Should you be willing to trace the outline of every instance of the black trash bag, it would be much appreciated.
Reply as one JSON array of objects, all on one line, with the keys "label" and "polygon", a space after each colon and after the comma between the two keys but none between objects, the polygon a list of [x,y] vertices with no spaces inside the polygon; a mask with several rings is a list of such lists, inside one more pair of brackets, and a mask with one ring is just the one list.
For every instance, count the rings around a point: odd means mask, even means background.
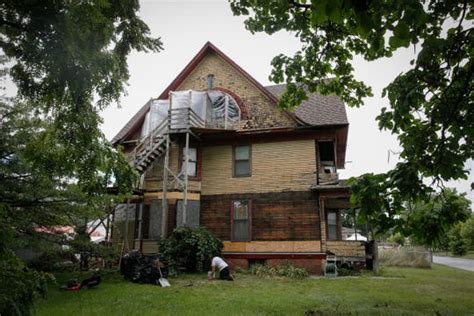
[{"label": "black trash bag", "polygon": [[121,266],[120,267],[121,274],[125,279],[136,283],[149,284],[159,284],[159,280],[161,276],[158,268],[158,264],[160,264],[162,275],[166,278],[168,273],[165,265],[163,265],[160,260],[159,262],[157,257],[150,257],[144,256],[140,251],[134,250],[122,256]]}]

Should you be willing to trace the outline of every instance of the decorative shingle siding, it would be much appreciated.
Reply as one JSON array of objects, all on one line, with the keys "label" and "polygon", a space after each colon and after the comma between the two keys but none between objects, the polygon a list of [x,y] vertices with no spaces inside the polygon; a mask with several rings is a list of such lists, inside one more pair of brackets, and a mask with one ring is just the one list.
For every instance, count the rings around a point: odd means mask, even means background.
[{"label": "decorative shingle siding", "polygon": [[296,126],[296,123],[274,104],[264,95],[249,81],[245,78],[231,66],[214,53],[209,53],[182,83],[177,90],[207,90],[207,77],[210,73],[214,75],[214,86],[218,88],[223,88],[231,91],[240,97],[244,104],[247,112],[247,119],[242,121],[242,126],[246,129]]}]

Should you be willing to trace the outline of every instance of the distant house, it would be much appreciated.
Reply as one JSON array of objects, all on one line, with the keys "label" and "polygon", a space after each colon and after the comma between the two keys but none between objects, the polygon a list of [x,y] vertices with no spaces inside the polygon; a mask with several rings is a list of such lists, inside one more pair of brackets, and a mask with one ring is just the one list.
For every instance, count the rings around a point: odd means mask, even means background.
[{"label": "distant house", "polygon": [[138,248],[147,253],[158,253],[158,239],[168,236],[176,226],[204,226],[224,242],[224,257],[234,266],[247,267],[254,262],[265,262],[271,265],[287,260],[314,273],[321,273],[327,251],[335,252],[339,257],[364,260],[364,244],[358,241],[344,241],[341,231],[341,212],[350,208],[348,200],[350,187],[343,181],[339,180],[337,170],[344,168],[348,130],[349,125],[344,104],[338,97],[313,94],[293,112],[280,109],[277,105],[279,96],[285,91],[285,85],[263,86],[211,43],[207,43],[158,97],[150,99],[129,121],[111,141],[115,146],[122,145],[132,163],[141,175],[138,193],[129,202],[118,206],[115,212],[113,238],[117,243],[125,238],[130,248]]}]

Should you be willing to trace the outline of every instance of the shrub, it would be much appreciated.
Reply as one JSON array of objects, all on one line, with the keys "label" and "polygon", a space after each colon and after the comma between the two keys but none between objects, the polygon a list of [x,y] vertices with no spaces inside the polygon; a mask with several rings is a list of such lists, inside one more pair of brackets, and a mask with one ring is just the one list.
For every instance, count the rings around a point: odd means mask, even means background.
[{"label": "shrub", "polygon": [[348,276],[359,275],[360,273],[353,264],[352,264],[348,262],[343,262],[338,265],[338,269],[337,270],[338,276]]},{"label": "shrub", "polygon": [[461,231],[461,236],[468,241],[470,249],[474,249],[474,214],[472,214],[470,218],[465,222],[462,224]]},{"label": "shrub", "polygon": [[449,249],[453,255],[458,256],[462,256],[466,254],[469,248],[469,240],[463,236],[461,232],[462,228],[462,224],[460,223],[456,225],[449,231],[448,235],[449,243]]},{"label": "shrub", "polygon": [[179,268],[183,268],[188,272],[205,272],[210,264],[210,259],[214,256],[220,255],[223,247],[222,242],[206,229],[202,227],[193,228],[187,227],[180,227],[175,229],[169,238],[161,241],[159,245],[161,254],[168,263],[168,267],[171,272],[177,272]]},{"label": "shrub", "polygon": [[250,268],[249,271],[252,274],[261,277],[271,277],[278,276],[291,278],[296,279],[302,279],[308,277],[308,272],[303,268],[295,267],[288,262],[285,262],[275,267],[271,267],[264,265],[255,265]]}]

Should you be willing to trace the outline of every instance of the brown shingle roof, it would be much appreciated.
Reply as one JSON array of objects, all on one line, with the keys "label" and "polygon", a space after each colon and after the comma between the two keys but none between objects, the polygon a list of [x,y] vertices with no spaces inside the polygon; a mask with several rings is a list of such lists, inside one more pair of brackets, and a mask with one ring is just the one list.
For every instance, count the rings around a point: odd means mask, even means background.
[{"label": "brown shingle roof", "polygon": [[[315,93],[308,93],[308,99],[303,102],[294,112],[299,119],[310,125],[318,126],[331,125],[341,125],[348,124],[348,121],[344,104],[340,98],[334,95],[325,96]],[[286,84],[278,84],[280,85],[265,86],[266,89],[278,98],[285,92]]]},{"label": "brown shingle roof", "polygon": [[112,145],[114,145],[121,141],[124,138],[130,133],[139,122],[143,122],[145,116],[150,107],[152,99],[150,99],[147,103],[140,108],[140,109],[127,123],[117,134],[111,141]]}]

